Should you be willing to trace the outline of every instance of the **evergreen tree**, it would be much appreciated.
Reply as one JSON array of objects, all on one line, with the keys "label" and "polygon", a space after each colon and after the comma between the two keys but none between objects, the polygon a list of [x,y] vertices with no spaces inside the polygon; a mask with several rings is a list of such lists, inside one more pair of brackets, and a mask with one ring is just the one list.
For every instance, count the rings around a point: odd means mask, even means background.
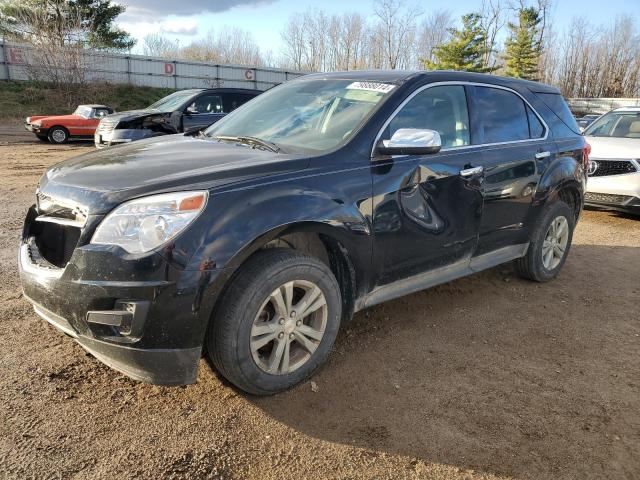
[{"label": "evergreen tree", "polygon": [[484,57],[487,52],[485,45],[486,33],[480,26],[481,16],[475,13],[462,16],[462,29],[457,29],[453,28],[449,29],[451,37],[449,41],[434,48],[434,53],[435,61],[422,60],[423,65],[426,69],[433,70],[458,70],[483,73],[491,72],[495,69],[484,65]]},{"label": "evergreen tree", "polygon": [[118,4],[112,4],[110,0],[10,0],[0,2],[0,34],[10,39],[31,43],[45,41],[59,46],[82,45],[90,48],[112,50],[127,50],[133,47],[135,40],[126,32],[115,25],[115,19],[124,12],[126,7]]},{"label": "evergreen tree", "polygon": [[539,36],[539,26],[541,22],[540,11],[533,7],[521,8],[518,12],[518,25],[509,22],[508,27],[510,32],[509,36],[505,42],[505,75],[519,78],[535,80],[538,78],[538,68],[540,57],[542,53],[542,48]]}]

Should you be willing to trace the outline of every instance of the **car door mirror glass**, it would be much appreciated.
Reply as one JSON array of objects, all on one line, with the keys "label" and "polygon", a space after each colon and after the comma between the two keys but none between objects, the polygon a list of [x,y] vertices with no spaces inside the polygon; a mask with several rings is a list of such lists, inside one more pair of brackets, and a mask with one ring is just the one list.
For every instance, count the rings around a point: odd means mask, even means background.
[{"label": "car door mirror glass", "polygon": [[424,155],[433,154],[439,152],[442,146],[440,134],[436,130],[424,129],[402,128],[395,131],[390,140],[381,140],[377,147],[377,152],[383,155]]}]

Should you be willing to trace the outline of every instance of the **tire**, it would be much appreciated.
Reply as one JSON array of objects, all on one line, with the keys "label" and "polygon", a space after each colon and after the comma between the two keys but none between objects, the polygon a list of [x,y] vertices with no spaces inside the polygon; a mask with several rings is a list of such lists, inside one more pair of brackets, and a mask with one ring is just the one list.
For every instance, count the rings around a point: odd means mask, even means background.
[{"label": "tire", "polygon": [[64,127],[56,126],[50,129],[48,133],[48,138],[51,143],[56,144],[63,144],[67,142],[69,138],[69,133]]},{"label": "tire", "polygon": [[[273,248],[258,252],[242,266],[225,293],[208,329],[206,341],[207,354],[217,371],[234,385],[248,393],[258,395],[270,395],[287,390],[307,379],[327,358],[339,330],[342,305],[340,289],[337,281],[329,268],[314,257],[289,249]],[[313,312],[308,315],[295,311],[296,307]],[[264,346],[257,347],[268,340]]]},{"label": "tire", "polygon": [[[548,205],[532,235],[529,247],[526,255],[515,262],[517,272],[523,277],[538,282],[546,282],[555,278],[563,267],[570,250],[575,223],[575,217],[570,207],[561,200]],[[547,256],[549,250],[549,246],[554,244],[545,242],[554,222],[556,226],[564,224],[567,230],[566,235],[566,243],[560,257],[560,251],[550,247],[553,252],[553,261],[549,262],[543,257],[543,250]],[[561,248],[563,242],[560,241],[555,244]],[[563,232],[562,228],[557,228],[556,231]],[[564,239],[563,235],[560,240]]]}]

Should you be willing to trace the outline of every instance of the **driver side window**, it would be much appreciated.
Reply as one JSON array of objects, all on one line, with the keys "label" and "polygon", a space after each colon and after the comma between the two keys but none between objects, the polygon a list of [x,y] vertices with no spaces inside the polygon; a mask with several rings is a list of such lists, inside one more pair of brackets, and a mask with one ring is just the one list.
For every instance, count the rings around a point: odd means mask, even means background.
[{"label": "driver side window", "polygon": [[223,106],[221,97],[218,95],[204,95],[197,98],[187,109],[188,113],[193,114],[220,113],[223,113]]},{"label": "driver side window", "polygon": [[443,148],[452,148],[470,145],[469,117],[464,87],[457,85],[445,85],[425,89],[412,98],[398,113],[389,124],[386,138],[390,138],[399,129],[404,128],[436,130],[440,135]]}]

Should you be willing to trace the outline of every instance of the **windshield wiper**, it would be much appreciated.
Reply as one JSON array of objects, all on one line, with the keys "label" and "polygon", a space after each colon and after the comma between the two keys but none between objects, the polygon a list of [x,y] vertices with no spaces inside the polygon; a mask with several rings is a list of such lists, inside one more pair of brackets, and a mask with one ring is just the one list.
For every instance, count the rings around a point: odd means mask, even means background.
[{"label": "windshield wiper", "polygon": [[258,148],[264,148],[275,153],[279,153],[283,151],[277,144],[261,139],[257,137],[249,136],[231,136],[217,135],[212,138],[225,141],[232,141],[244,143],[251,145]]}]

